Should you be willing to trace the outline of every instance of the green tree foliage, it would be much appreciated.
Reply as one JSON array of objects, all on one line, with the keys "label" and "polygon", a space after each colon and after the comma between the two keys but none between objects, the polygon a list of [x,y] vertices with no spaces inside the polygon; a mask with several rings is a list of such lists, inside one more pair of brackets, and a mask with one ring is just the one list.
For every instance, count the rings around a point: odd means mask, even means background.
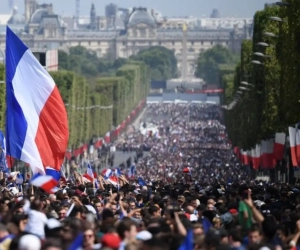
[{"label": "green tree foliage", "polygon": [[161,46],[154,46],[147,49],[139,51],[137,55],[131,57],[131,59],[144,62],[145,64],[149,66],[150,70],[150,76],[151,80],[158,80],[156,81],[166,80],[178,77],[177,60],[173,51]]},{"label": "green tree foliage", "polygon": [[101,76],[114,76],[115,70],[125,64],[127,60],[122,58],[118,59],[114,61],[97,57],[96,52],[87,49],[87,48],[80,46],[76,46],[69,49],[68,53],[60,50],[58,53],[59,63],[59,70],[67,70],[76,72],[86,77],[91,78],[95,78]]},{"label": "green tree foliage", "polygon": [[116,127],[122,123],[138,103],[146,97],[150,86],[148,67],[142,62],[129,61],[125,64],[120,60],[117,65],[124,65],[118,69],[115,77],[97,77],[95,84],[89,84],[86,78],[74,72],[61,70],[56,72],[50,72],[59,89],[66,106],[68,116],[70,137],[69,142],[69,147],[73,148],[89,140],[94,137],[104,136],[106,132],[111,130],[112,126]]},{"label": "green tree foliage", "polygon": [[220,45],[217,45],[210,49],[209,49],[202,53],[200,53],[196,63],[196,70],[195,75],[198,77],[203,79],[206,83],[211,84],[217,84],[219,81],[220,65],[229,64],[233,64],[237,62],[238,60],[237,55],[233,54],[230,50]]},{"label": "green tree foliage", "polygon": [[[256,12],[254,20],[254,28],[253,41],[244,41],[241,52],[241,62],[236,68],[233,92],[229,86],[225,89],[227,104],[231,101],[242,81],[247,81],[253,85],[241,95],[241,99],[233,109],[226,112],[226,123],[229,135],[234,145],[238,146],[245,149],[250,149],[262,140],[273,137],[276,132],[287,132],[288,126],[292,126],[299,121],[300,97],[299,80],[300,82],[300,66],[298,62],[300,55],[300,2],[295,0],[286,0],[290,3],[290,7],[280,7],[276,6],[266,7],[264,10]],[[277,16],[283,18],[285,22],[277,22],[270,20],[270,16]],[[259,42],[266,42],[272,46],[267,47],[257,46]],[[259,52],[269,56],[266,58],[258,57],[254,52]],[[267,37],[264,32],[271,32],[277,35],[277,37]],[[263,65],[252,64],[250,60],[257,60],[262,61]]]}]

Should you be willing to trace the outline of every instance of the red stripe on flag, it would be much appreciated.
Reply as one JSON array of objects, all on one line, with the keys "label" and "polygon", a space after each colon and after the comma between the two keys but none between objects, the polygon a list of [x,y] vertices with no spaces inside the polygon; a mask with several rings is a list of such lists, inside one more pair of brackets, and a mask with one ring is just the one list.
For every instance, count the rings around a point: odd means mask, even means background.
[{"label": "red stripe on flag", "polygon": [[40,114],[39,120],[39,124],[35,140],[38,149],[41,157],[44,167],[49,166],[59,171],[64,159],[65,154],[67,147],[69,134],[68,127],[67,113],[62,99],[58,89],[56,85],[44,106]]}]

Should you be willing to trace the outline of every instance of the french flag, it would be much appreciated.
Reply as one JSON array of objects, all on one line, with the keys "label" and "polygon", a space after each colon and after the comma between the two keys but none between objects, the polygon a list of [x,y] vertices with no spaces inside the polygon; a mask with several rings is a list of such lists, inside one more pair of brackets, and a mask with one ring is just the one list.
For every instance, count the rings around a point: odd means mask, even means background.
[{"label": "french flag", "polygon": [[109,181],[112,185],[117,186],[118,186],[118,183],[119,181],[117,176],[111,176],[106,180]]},{"label": "french flag", "polygon": [[58,183],[59,182],[52,177],[53,176],[47,175],[40,175],[39,173],[35,175],[34,175],[31,180],[30,183],[35,186],[36,186],[42,189],[46,192],[49,193],[53,193],[52,189],[53,190],[57,185]]},{"label": "french flag", "polygon": [[284,133],[276,133],[275,136],[275,141],[273,151],[273,158],[276,160],[282,160],[284,154],[284,150],[286,138],[286,134]]},{"label": "french flag", "polygon": [[114,173],[116,177],[120,177],[122,174],[120,168],[116,168],[114,171]]},{"label": "french flag", "polygon": [[300,166],[300,130],[296,128],[292,127],[289,127],[289,135],[290,147],[291,153],[292,163],[294,167],[299,166]]},{"label": "french flag", "polygon": [[45,171],[46,175],[53,177],[53,179],[55,179],[58,183],[59,179],[60,181],[61,175],[60,171],[58,171],[55,169],[50,167],[46,167]]},{"label": "french flag", "polygon": [[273,156],[274,140],[270,139],[261,142],[261,166],[264,168],[273,168],[277,162],[273,161]]},{"label": "french flag", "polygon": [[135,165],[131,166],[128,173],[128,177],[130,178],[134,178],[135,172],[135,166],[133,166]]},{"label": "french flag", "polygon": [[59,171],[64,159],[69,137],[67,116],[66,109],[58,89],[51,77],[27,47],[13,32],[9,27],[7,27],[6,36],[6,108],[6,130],[7,154],[17,159],[19,159],[29,164],[34,174],[39,173],[45,174],[44,168],[49,166]]},{"label": "french flag", "polygon": [[83,176],[88,180],[91,182],[94,181],[92,180],[96,178],[94,177],[98,177],[94,175],[96,175],[93,171],[92,167],[89,162],[87,166],[87,171]]},{"label": "french flag", "polygon": [[112,173],[111,169],[106,169],[101,172],[103,173],[101,173],[105,180],[109,179],[112,175]]},{"label": "french flag", "polygon": [[109,144],[110,142],[110,132],[107,132],[105,136],[105,140],[106,144]]}]

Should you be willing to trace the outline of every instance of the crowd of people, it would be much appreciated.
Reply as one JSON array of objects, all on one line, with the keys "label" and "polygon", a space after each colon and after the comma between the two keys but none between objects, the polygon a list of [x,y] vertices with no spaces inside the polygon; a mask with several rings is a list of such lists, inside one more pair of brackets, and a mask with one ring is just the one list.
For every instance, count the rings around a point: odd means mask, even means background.
[{"label": "crowd of people", "polygon": [[[61,178],[58,190],[49,194],[38,188],[30,185],[29,178],[20,184],[17,180],[17,176],[0,176],[1,191],[0,196],[0,250],[97,250],[214,250],[233,249],[237,250],[252,249],[258,250],[289,249],[298,249],[300,233],[300,192],[296,185],[292,187],[287,184],[260,182],[251,180],[247,173],[234,155],[223,124],[223,115],[219,106],[202,104],[148,104],[140,129],[138,128],[123,136],[117,143],[119,150],[136,150],[136,157],[131,166],[124,165],[120,170],[112,168],[101,173],[92,181],[87,180],[81,173],[74,171],[72,178]],[[9,186],[17,186],[19,192],[11,192]],[[145,147],[150,150],[144,151]]]}]

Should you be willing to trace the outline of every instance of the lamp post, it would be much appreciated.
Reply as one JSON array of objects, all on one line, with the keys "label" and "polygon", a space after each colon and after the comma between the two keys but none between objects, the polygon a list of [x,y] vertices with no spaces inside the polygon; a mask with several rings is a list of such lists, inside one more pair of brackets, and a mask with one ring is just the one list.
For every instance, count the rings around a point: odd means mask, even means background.
[{"label": "lamp post", "polygon": [[259,46],[266,47],[267,47],[271,46],[267,43],[263,42],[260,42],[256,44]]},{"label": "lamp post", "polygon": [[269,20],[275,21],[277,22],[281,22],[284,20],[282,18],[275,16],[271,16],[270,18],[269,16]]},{"label": "lamp post", "polygon": [[254,86],[254,85],[245,81],[241,81],[241,84],[247,86]]},{"label": "lamp post", "polygon": [[265,58],[270,58],[271,56],[270,55],[266,55],[260,52],[254,52],[254,55]]},{"label": "lamp post", "polygon": [[277,35],[271,32],[264,32],[264,34],[263,32],[264,36],[271,37],[279,37]]},{"label": "lamp post", "polygon": [[252,60],[251,63],[254,64],[259,65],[263,65],[263,63],[257,60]]}]

